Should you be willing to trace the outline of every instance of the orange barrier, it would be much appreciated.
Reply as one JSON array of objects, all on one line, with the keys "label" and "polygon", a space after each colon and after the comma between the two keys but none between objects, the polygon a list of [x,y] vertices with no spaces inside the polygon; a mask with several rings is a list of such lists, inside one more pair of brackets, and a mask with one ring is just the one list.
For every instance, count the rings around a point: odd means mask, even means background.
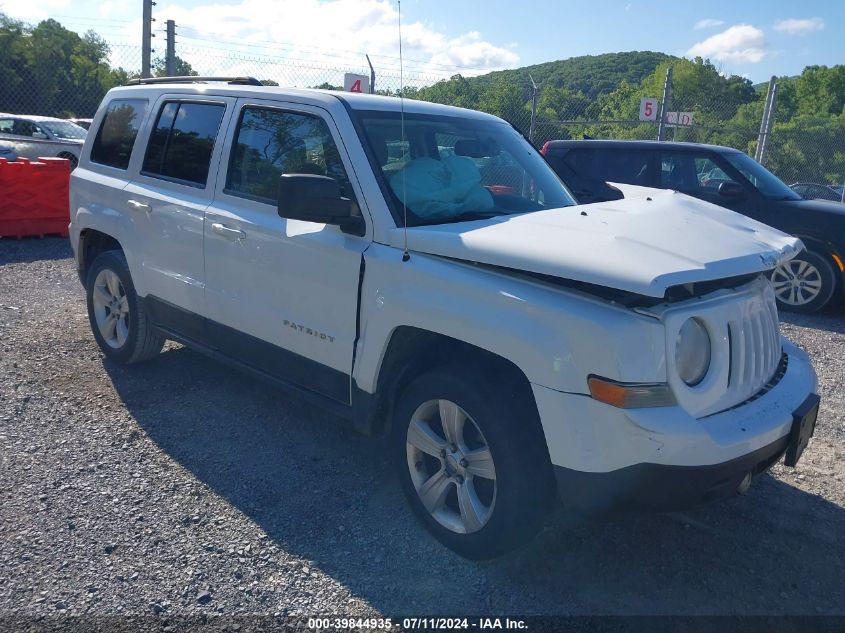
[{"label": "orange barrier", "polygon": [[43,236],[47,234],[57,234],[67,237],[69,220],[69,191],[70,161],[62,158],[40,158],[34,162],[23,158],[12,163],[0,158],[0,237]]}]

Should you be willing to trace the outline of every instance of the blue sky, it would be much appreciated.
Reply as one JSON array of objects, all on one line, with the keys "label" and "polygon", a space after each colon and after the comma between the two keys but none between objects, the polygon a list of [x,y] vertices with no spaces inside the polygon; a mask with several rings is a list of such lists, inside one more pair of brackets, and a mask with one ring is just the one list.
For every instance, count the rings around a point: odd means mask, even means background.
[{"label": "blue sky", "polygon": [[[845,36],[845,0],[774,0],[689,2],[650,0],[595,0],[591,2],[563,0],[403,0],[402,11],[404,54],[408,71],[444,75],[460,72],[469,75],[494,69],[520,66],[588,54],[633,50],[652,50],[690,57],[698,54],[710,58],[723,72],[744,75],[759,83],[771,75],[798,74],[805,65],[845,63],[842,41]],[[397,52],[397,2],[388,0],[159,0],[154,12],[160,27],[167,18],[176,19],[181,43],[250,52],[255,55],[282,56],[335,66],[359,64],[363,52],[370,52],[377,67],[395,69]],[[74,30],[95,29],[115,44],[135,45],[139,41],[141,0],[0,0],[0,10],[31,22],[52,16]]]}]

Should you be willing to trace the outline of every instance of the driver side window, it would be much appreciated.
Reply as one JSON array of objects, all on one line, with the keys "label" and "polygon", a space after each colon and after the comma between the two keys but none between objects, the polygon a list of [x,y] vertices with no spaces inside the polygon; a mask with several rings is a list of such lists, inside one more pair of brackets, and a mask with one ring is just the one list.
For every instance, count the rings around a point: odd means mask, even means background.
[{"label": "driver side window", "polygon": [[716,195],[719,191],[719,186],[724,182],[735,183],[737,182],[727,174],[709,157],[685,152],[663,153],[661,162],[660,187],[685,192],[689,192],[695,195],[708,194]]},{"label": "driver side window", "polygon": [[328,176],[338,181],[343,196],[354,200],[354,195],[338,150],[325,121],[316,116],[261,107],[244,107],[232,150],[226,184],[226,193],[254,198],[274,204],[276,200],[279,177],[283,174],[308,174]]},{"label": "driver side window", "polygon": [[21,136],[30,137],[35,133],[42,131],[33,122],[18,119],[14,121],[13,128],[13,134]]}]

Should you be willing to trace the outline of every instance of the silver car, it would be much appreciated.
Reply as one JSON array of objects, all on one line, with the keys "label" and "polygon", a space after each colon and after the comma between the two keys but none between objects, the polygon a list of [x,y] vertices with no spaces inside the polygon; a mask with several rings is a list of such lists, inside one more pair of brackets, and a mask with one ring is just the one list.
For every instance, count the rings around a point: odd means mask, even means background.
[{"label": "silver car", "polygon": [[77,166],[82,145],[87,134],[87,130],[67,120],[48,117],[0,113],[0,143],[12,146],[17,156],[32,159],[40,157],[59,157],[69,159],[72,169]]},{"label": "silver car", "polygon": [[17,157],[14,147],[8,144],[0,144],[0,158],[6,159],[6,160],[11,162],[16,161]]}]

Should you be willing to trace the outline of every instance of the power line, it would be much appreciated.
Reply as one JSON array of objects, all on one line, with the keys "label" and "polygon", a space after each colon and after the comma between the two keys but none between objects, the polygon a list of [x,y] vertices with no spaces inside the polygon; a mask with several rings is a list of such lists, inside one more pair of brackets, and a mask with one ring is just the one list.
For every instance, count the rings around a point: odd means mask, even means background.
[{"label": "power line", "polygon": [[[260,51],[294,50],[316,55],[328,60],[342,60],[346,65],[350,63],[349,55],[364,56],[366,51],[342,49],[325,49],[288,42],[255,40],[251,43],[234,42],[230,43],[223,42],[224,46],[219,46],[217,41],[180,33],[181,39],[191,42],[198,42],[203,46],[189,43],[189,46],[237,53],[260,55],[269,59],[281,61],[292,61],[304,64],[327,64],[331,62],[314,59],[304,59],[281,55],[272,55],[266,52],[252,53],[240,49],[254,49]],[[132,46],[124,39],[129,37],[120,25],[131,24],[136,21],[107,18],[81,17],[57,14],[52,17],[64,19],[71,26],[80,26],[94,27],[97,34],[106,38],[110,46]],[[411,71],[420,74],[427,73],[438,77],[463,70],[484,73],[493,72],[497,68],[459,65],[450,65],[419,59],[406,59],[404,63],[411,62]],[[380,65],[384,70],[400,72],[399,57],[385,54],[370,54],[371,58],[381,61]],[[188,27],[181,27],[182,31],[199,35],[198,30]],[[155,33],[166,33],[165,28],[155,29]],[[152,42],[145,36],[142,41],[150,43],[144,46],[150,46]],[[156,37],[150,27],[149,38]],[[33,22],[23,21],[30,26],[34,26]]]},{"label": "power line", "polygon": [[[207,40],[203,40],[182,35],[180,39],[190,41],[187,46],[193,48],[218,50],[230,53],[236,53],[252,55],[253,59],[261,57],[281,61],[296,61],[308,64],[328,64],[330,60],[340,60],[346,64],[350,63],[349,55],[341,55],[316,49],[312,49],[324,59],[305,59],[283,55],[272,55],[265,52],[255,52],[206,44]],[[409,69],[418,74],[428,73],[440,77],[455,73],[456,68],[435,64],[429,65],[426,61]],[[397,72],[401,69],[398,64],[389,63],[380,65],[382,69]],[[487,69],[476,69],[482,72],[492,72]],[[349,53],[353,55],[363,55],[363,53]],[[238,44],[231,45],[237,47],[243,46]],[[190,42],[201,42],[201,44],[195,44]],[[360,63],[361,68],[365,66]]]},{"label": "power line", "polygon": [[81,20],[89,22],[112,22],[129,24],[135,21],[133,20],[123,20],[107,18],[103,18],[89,17],[90,16],[83,17],[67,15],[60,15],[54,14],[49,17],[54,18],[59,18],[65,20],[75,20],[79,21]]},{"label": "power line", "polygon": [[[254,43],[231,43],[237,46],[268,49],[281,48],[299,49],[305,51],[317,52],[326,55],[337,53],[345,53],[357,55],[364,55],[367,51],[342,49],[324,49],[301,45],[294,42],[271,41],[265,40],[253,40]],[[486,72],[492,72],[495,68],[473,66],[441,64],[419,59],[405,58],[405,62],[412,62],[429,66],[436,66],[448,70],[470,70]],[[396,68],[398,69],[399,57],[385,54],[370,54],[372,58],[397,60]],[[215,41],[195,36],[183,35],[183,37],[204,42]],[[190,27],[184,27],[184,29],[200,35],[198,31]]]}]

